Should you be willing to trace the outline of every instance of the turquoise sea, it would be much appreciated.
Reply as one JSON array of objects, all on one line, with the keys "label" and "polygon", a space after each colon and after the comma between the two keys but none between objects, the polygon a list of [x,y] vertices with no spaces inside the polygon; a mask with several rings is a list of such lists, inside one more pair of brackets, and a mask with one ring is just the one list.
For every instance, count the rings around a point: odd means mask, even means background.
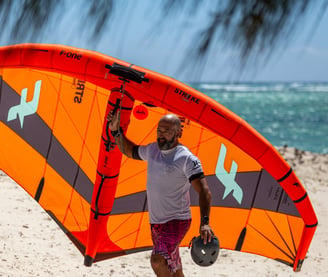
[{"label": "turquoise sea", "polygon": [[328,83],[295,82],[285,83],[271,82],[273,83],[238,83],[234,84],[218,83],[203,83],[191,84],[191,86],[211,97],[228,108],[251,124],[258,131],[275,146],[282,146],[286,145],[313,152],[320,153],[328,153]]}]

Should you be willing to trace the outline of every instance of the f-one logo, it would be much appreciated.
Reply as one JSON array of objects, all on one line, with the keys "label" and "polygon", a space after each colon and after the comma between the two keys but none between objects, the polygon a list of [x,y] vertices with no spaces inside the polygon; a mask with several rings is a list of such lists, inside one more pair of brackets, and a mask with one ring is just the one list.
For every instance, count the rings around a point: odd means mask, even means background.
[{"label": "f-one logo", "polygon": [[218,178],[225,188],[224,194],[223,196],[223,200],[232,192],[233,192],[233,196],[239,204],[241,204],[243,197],[243,192],[241,188],[235,180],[238,167],[237,163],[233,160],[229,173],[224,167],[225,157],[226,159],[227,150],[226,146],[222,143],[221,146],[218,160],[216,168],[216,177]]},{"label": "f-one logo", "polygon": [[64,55],[65,56],[68,58],[80,60],[82,58],[82,54],[78,54],[73,52],[67,52],[64,50],[63,50],[60,52],[60,56]]},{"label": "f-one logo", "polygon": [[19,105],[11,107],[9,110],[7,120],[8,122],[14,120],[18,117],[20,121],[21,128],[23,128],[23,125],[25,116],[31,115],[37,112],[38,107],[40,94],[42,81],[40,80],[35,83],[33,99],[29,102],[26,101],[27,97],[28,89],[24,88],[21,93],[21,100]]}]

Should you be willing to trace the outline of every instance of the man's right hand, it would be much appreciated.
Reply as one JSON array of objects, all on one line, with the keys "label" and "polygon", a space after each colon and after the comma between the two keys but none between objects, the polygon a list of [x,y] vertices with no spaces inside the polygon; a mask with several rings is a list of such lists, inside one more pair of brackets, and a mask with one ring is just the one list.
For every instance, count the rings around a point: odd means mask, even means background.
[{"label": "man's right hand", "polygon": [[115,131],[119,129],[119,125],[120,111],[118,111],[114,114],[113,115],[113,110],[109,112],[107,116],[107,119],[109,122],[108,128],[109,127],[111,131]]}]

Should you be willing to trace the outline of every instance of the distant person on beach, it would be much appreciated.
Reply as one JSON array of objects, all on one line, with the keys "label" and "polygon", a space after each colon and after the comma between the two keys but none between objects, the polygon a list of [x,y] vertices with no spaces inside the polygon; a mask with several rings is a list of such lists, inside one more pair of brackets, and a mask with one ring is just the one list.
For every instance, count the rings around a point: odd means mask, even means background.
[{"label": "distant person on beach", "polygon": [[157,129],[157,142],[146,145],[139,146],[130,141],[123,133],[119,125],[120,112],[110,112],[107,117],[112,135],[116,138],[116,142],[119,148],[127,157],[140,160],[144,160],[148,162],[147,176],[147,197],[151,228],[151,232],[153,243],[153,249],[151,257],[151,265],[157,276],[170,276],[179,277],[183,276],[182,266],[179,251],[179,245],[185,236],[190,227],[191,219],[189,190],[191,185],[199,193],[199,202],[201,217],[199,232],[205,243],[210,242],[214,235],[209,224],[211,193],[204,175],[201,164],[198,158],[190,152],[188,148],[179,143],[178,139],[181,133],[181,124],[180,120],[177,116],[172,114],[164,115],[159,121]]}]

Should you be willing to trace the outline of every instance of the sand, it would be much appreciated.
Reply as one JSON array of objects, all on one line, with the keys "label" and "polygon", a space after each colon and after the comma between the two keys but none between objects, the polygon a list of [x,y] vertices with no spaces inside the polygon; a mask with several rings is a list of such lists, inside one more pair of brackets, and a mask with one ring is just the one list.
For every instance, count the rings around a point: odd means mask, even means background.
[{"label": "sand", "polygon": [[[104,261],[95,264],[90,268],[83,266],[83,257],[67,237],[56,224],[24,190],[0,171],[0,184],[1,188],[0,205],[0,276],[134,276],[144,277],[154,276],[149,262],[150,252],[148,251]],[[287,147],[277,148],[293,168],[305,187],[312,202],[318,217],[319,225],[300,273],[294,273],[292,268],[278,262],[259,256],[221,249],[219,258],[213,266],[206,268],[199,267],[193,263],[187,248],[180,248],[184,268],[185,276],[291,276],[328,276],[328,178],[328,154],[316,154]]]}]

